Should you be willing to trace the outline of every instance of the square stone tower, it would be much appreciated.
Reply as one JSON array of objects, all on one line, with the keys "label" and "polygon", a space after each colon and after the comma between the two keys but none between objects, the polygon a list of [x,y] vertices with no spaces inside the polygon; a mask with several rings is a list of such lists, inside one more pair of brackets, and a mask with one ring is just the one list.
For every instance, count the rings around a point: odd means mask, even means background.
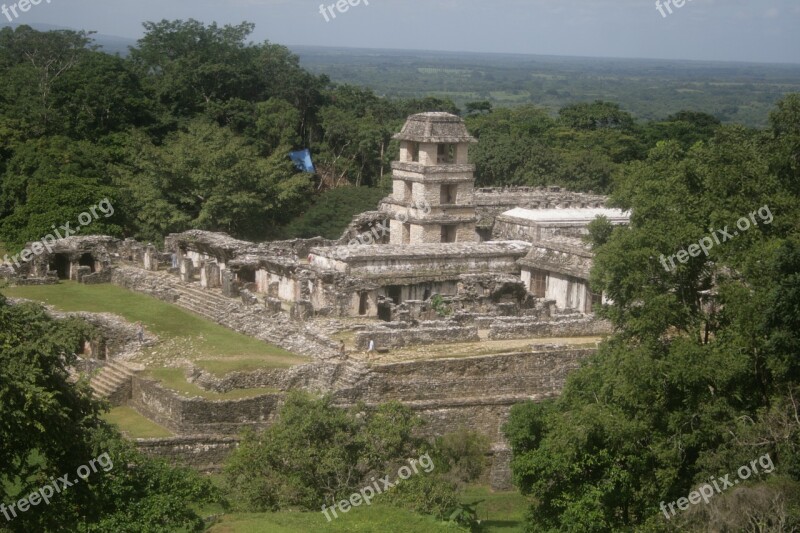
[{"label": "square stone tower", "polygon": [[392,163],[393,194],[384,201],[382,208],[390,213],[390,244],[450,243],[457,242],[479,242],[475,229],[477,219],[473,200],[475,166],[468,163],[469,144],[478,142],[468,132],[463,120],[455,115],[439,112],[430,112],[409,116],[401,132],[392,137],[400,141],[400,160]]}]

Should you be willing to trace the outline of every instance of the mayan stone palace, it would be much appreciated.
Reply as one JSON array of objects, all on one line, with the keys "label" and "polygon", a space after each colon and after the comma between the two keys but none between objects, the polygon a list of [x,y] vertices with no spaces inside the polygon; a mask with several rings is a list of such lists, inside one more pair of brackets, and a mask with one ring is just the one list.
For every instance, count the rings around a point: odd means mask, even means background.
[{"label": "mayan stone palace", "polygon": [[[468,150],[477,142],[459,116],[438,112],[412,115],[395,137],[400,147],[398,160],[392,163],[392,191],[373,210],[356,215],[338,240],[318,238],[256,243],[234,239],[229,235],[196,230],[169,235],[163,243],[145,243],[102,236],[67,237],[19,269],[1,268],[0,275],[17,285],[54,284],[65,279],[87,284],[110,283],[180,306],[187,311],[295,354],[302,363],[219,375],[186,360],[170,361],[193,385],[214,392],[263,388],[265,393],[234,400],[212,400],[179,394],[147,374],[148,360],[138,355],[136,326],[111,315],[79,313],[103,332],[102,338],[88,340],[81,358],[82,369],[95,371],[92,383],[95,393],[117,405],[127,405],[173,432],[174,437],[137,440],[140,449],[206,470],[215,470],[234,447],[243,428],[269,426],[288,391],[298,389],[329,395],[337,405],[375,404],[397,399],[415,410],[428,422],[423,430],[436,435],[464,427],[482,432],[493,441],[489,481],[495,489],[510,487],[510,452],[500,430],[513,404],[558,395],[566,377],[611,329],[593,315],[593,308],[606,297],[590,290],[589,277],[593,256],[585,240],[589,223],[601,216],[616,225],[629,223],[629,213],[606,207],[606,197],[551,188],[477,188]],[[157,336],[145,331],[145,343],[158,344]],[[365,353],[371,343],[377,353]]]}]

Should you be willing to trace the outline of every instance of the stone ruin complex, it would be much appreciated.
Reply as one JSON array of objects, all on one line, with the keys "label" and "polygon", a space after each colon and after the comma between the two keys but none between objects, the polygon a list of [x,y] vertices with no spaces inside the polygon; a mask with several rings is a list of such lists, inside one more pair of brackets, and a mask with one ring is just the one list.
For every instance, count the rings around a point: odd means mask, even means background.
[{"label": "stone ruin complex", "polygon": [[[428,419],[427,431],[437,435],[463,426],[484,432],[493,440],[493,464],[488,479],[496,489],[510,487],[509,452],[500,429],[514,403],[558,395],[568,372],[594,349],[541,345],[540,338],[593,336],[609,333],[609,325],[594,318],[592,310],[604,297],[591,291],[588,282],[593,255],[583,240],[589,223],[601,214],[614,224],[627,224],[629,214],[605,207],[605,197],[550,188],[474,188],[474,166],[468,163],[468,147],[476,142],[459,117],[442,112],[412,115],[398,135],[401,159],[392,165],[393,192],[373,211],[357,215],[339,240],[309,239],[256,243],[238,240],[224,234],[195,230],[167,236],[162,251],[154,245],[105,237],[69,237],[19,269],[0,268],[0,275],[18,284],[56,283],[64,278],[84,283],[109,282],[168,301],[225,326],[308,357],[309,363],[290,368],[231,373],[222,379],[189,365],[186,378],[204,389],[216,391],[268,387],[279,392],[237,401],[215,401],[182,397],[123,364],[130,338],[118,340],[120,326],[103,328],[104,320],[94,320],[109,338],[93,356],[103,368],[93,381],[97,394],[135,407],[139,412],[176,433],[177,438],[138,442],[142,448],[206,469],[217,468],[243,428],[269,425],[286,391],[297,388],[331,395],[339,406],[400,400]],[[354,350],[362,351],[371,339],[384,352],[404,347],[530,338],[527,348],[469,357],[433,358],[416,357],[377,365],[355,356],[340,358],[332,334],[352,331]]]}]

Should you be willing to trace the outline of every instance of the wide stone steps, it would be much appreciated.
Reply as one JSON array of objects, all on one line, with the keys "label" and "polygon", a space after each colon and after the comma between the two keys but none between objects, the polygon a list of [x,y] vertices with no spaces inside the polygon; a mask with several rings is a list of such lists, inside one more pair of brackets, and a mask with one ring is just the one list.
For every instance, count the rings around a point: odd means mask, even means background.
[{"label": "wide stone steps", "polygon": [[224,296],[220,291],[213,289],[204,289],[185,284],[173,284],[173,288],[182,296],[192,297],[204,302],[227,306],[236,300]]},{"label": "wide stone steps", "polygon": [[203,304],[201,304],[189,299],[179,299],[175,304],[193,313],[201,316],[213,322],[217,322],[218,313],[215,314],[214,310]]},{"label": "wide stone steps", "polygon": [[238,304],[237,300],[223,296],[220,291],[212,289],[205,289],[199,288],[183,283],[177,283],[173,282],[171,286],[179,295],[178,300],[174,303],[192,312],[200,315],[210,320],[217,322],[220,316],[230,309],[231,306]]},{"label": "wide stone steps", "polygon": [[93,395],[97,398],[108,398],[116,392],[130,381],[135,372],[122,362],[109,360],[106,364],[92,379],[90,383],[93,391]]}]

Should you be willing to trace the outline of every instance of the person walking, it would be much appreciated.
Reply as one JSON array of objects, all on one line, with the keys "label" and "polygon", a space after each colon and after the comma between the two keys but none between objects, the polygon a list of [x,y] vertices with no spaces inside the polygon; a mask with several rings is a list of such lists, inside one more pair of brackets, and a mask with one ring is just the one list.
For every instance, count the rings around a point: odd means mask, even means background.
[{"label": "person walking", "polygon": [[137,322],[136,324],[137,328],[136,334],[140,346],[143,345],[144,341],[144,330],[143,326],[141,322]]},{"label": "person walking", "polygon": [[371,354],[376,354],[377,352],[375,347],[375,343],[373,339],[370,339],[368,344],[368,348],[366,352],[366,353],[368,360]]}]

